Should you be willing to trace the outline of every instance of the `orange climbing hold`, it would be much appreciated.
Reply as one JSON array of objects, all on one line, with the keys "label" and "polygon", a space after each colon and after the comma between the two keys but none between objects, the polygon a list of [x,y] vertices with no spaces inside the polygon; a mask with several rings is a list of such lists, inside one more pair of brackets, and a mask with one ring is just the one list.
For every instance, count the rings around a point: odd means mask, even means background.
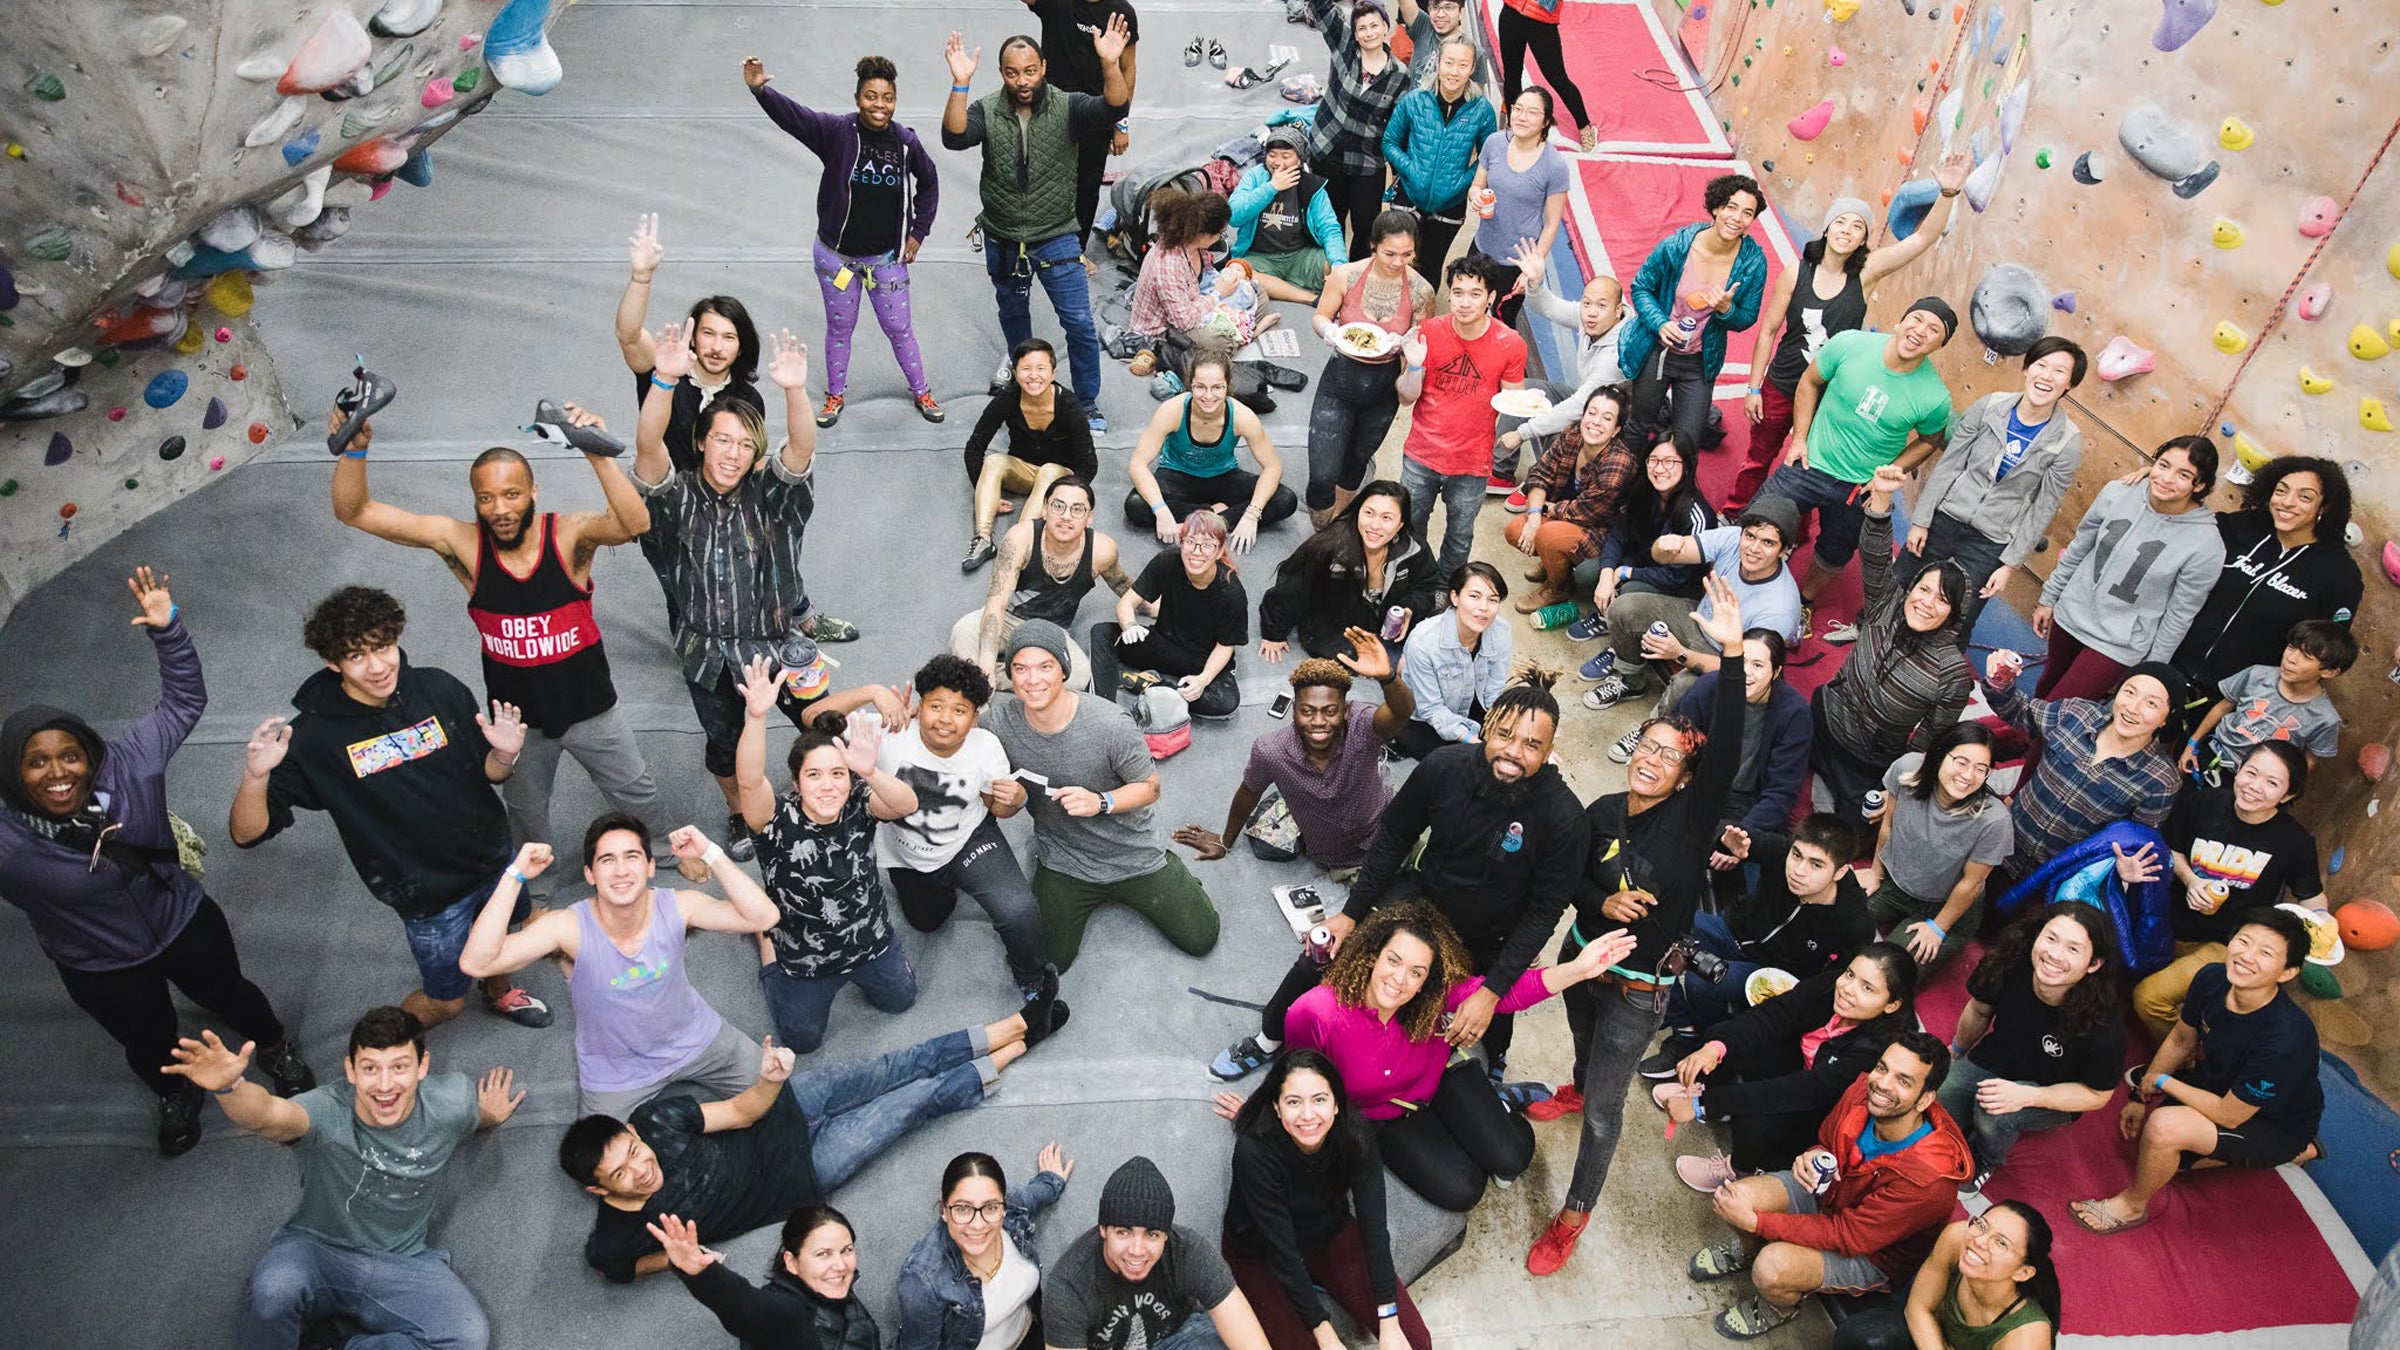
[{"label": "orange climbing hold", "polygon": [[270,434],[269,428],[265,424],[253,422],[248,429],[248,439],[254,444],[263,444]]},{"label": "orange climbing hold", "polygon": [[380,176],[394,173],[407,161],[408,151],[390,137],[376,137],[351,148],[336,159],[333,166],[339,172]]},{"label": "orange climbing hold", "polygon": [[1914,156],[1913,147],[1904,146],[1897,149],[1895,157],[1897,162],[1903,166],[1913,166]]},{"label": "orange climbing hold", "polygon": [[2392,761],[2392,752],[2390,746],[2381,742],[2375,742],[2362,747],[2358,753],[2357,763],[2363,776],[2370,782],[2380,782],[2388,772]]},{"label": "orange climbing hold", "polygon": [[2334,913],[2345,947],[2369,951],[2386,949],[2400,942],[2400,915],[2383,903],[2372,900],[2353,900],[2342,905]]}]

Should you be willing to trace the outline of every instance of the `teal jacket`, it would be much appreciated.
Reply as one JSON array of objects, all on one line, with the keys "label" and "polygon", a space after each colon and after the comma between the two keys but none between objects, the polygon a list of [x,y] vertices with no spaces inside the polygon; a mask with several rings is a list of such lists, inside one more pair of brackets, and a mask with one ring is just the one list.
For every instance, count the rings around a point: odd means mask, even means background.
[{"label": "teal jacket", "polygon": [[[1711,222],[1698,222],[1680,229],[1660,242],[1645,259],[1626,295],[1632,314],[1624,324],[1619,345],[1621,369],[1630,377],[1636,377],[1658,346],[1658,331],[1673,313],[1676,286],[1681,278],[1692,241]],[[1765,253],[1754,238],[1743,238],[1726,284],[1733,288],[1731,309],[1703,330],[1701,358],[1705,380],[1713,385],[1724,363],[1727,332],[1751,329],[1758,319],[1768,279]]]},{"label": "teal jacket", "polygon": [[1446,215],[1455,213],[1464,205],[1483,141],[1498,129],[1497,114],[1487,99],[1469,97],[1448,121],[1444,120],[1440,95],[1432,89],[1417,89],[1401,97],[1384,129],[1383,150],[1408,200],[1422,210]]},{"label": "teal jacket", "polygon": [[[1249,254],[1259,220],[1275,194],[1264,162],[1249,166],[1228,198],[1231,222],[1237,234],[1231,256],[1239,258]],[[1307,230],[1332,263],[1345,260],[1349,255],[1339,223],[1321,179],[1303,169],[1303,182],[1315,182],[1306,207]]]}]

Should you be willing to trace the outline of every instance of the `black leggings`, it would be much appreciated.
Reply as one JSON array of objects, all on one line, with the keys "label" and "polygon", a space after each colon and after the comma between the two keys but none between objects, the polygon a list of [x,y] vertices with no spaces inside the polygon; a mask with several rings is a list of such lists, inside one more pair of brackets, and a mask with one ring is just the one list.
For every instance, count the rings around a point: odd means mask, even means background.
[{"label": "black leggings", "polygon": [[1349,261],[1365,259],[1372,250],[1371,230],[1376,217],[1382,210],[1386,170],[1379,164],[1373,172],[1360,174],[1319,168],[1319,173],[1326,181],[1326,191],[1337,218],[1344,225],[1349,241]]},{"label": "black leggings", "polygon": [[1336,489],[1353,492],[1359,490],[1398,411],[1397,381],[1402,370],[1400,361],[1365,363],[1337,352],[1329,356],[1320,376],[1309,417],[1307,506],[1314,512],[1331,507],[1336,499]]},{"label": "black leggings", "polygon": [[283,1042],[286,1032],[264,993],[242,973],[239,955],[222,909],[206,896],[183,929],[161,953],[136,966],[102,972],[78,971],[59,964],[57,969],[68,996],[124,1048],[127,1066],[159,1096],[174,1095],[188,1089],[185,1079],[159,1072],[170,1061],[180,1033],[177,1013],[168,990],[170,983],[196,1004],[223,1019],[241,1039],[254,1041],[263,1049]]},{"label": "black leggings", "polygon": [[1502,7],[1497,23],[1505,99],[1512,104],[1522,91],[1525,56],[1529,46],[1543,74],[1579,130],[1591,126],[1580,91],[1567,74],[1563,56],[1560,25],[1532,20],[1512,9]]},{"label": "black leggings", "polygon": [[1490,1178],[1512,1179],[1525,1172],[1533,1158],[1535,1139],[1530,1123],[1506,1110],[1480,1064],[1472,1060],[1452,1066],[1444,1073],[1432,1100],[1414,1111],[1381,1125],[1378,1142],[1387,1170],[1436,1207],[1455,1213],[1468,1213],[1481,1198]]},{"label": "black leggings", "polygon": [[1634,378],[1630,416],[1634,426],[1658,441],[1671,435],[1678,445],[1696,456],[1707,433],[1712,392],[1698,353],[1675,353],[1662,344],[1656,345]]},{"label": "black leggings", "polygon": [[[1120,642],[1122,626],[1113,621],[1094,624],[1089,633],[1093,692],[1102,698],[1113,699],[1119,688],[1119,678],[1123,668],[1164,674],[1171,681],[1200,673],[1201,666],[1180,649],[1146,638],[1139,642]],[[1229,719],[1239,710],[1241,694],[1236,673],[1236,662],[1231,660],[1188,707],[1193,717]]]},{"label": "black leggings", "polygon": [[1104,139],[1081,142],[1078,146],[1078,164],[1076,202],[1080,231],[1077,237],[1079,244],[1089,237],[1095,219],[1109,155],[1110,139]]},{"label": "black leggings", "polygon": [[[1172,516],[1180,520],[1197,510],[1214,508],[1221,504],[1228,519],[1236,522],[1252,501],[1259,475],[1237,468],[1209,479],[1162,467],[1152,470]],[[1272,526],[1296,513],[1300,501],[1289,486],[1279,483],[1262,510],[1259,525]],[[1149,531],[1154,527],[1155,513],[1137,490],[1129,490],[1124,504],[1128,524],[1137,531]]]},{"label": "black leggings", "polygon": [[1413,267],[1439,292],[1444,291],[1443,270],[1454,240],[1463,227],[1463,218],[1455,215],[1446,216],[1420,210],[1417,223],[1417,249]]}]

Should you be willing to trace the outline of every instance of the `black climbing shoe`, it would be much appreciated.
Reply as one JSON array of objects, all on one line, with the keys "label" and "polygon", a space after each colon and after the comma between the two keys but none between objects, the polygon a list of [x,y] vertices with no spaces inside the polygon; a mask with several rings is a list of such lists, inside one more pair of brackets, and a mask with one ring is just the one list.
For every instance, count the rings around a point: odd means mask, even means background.
[{"label": "black climbing shoe", "polygon": [[257,1067],[267,1075],[277,1096],[288,1099],[316,1087],[316,1078],[288,1039],[277,1045],[261,1050],[256,1059]]},{"label": "black climbing shoe", "polygon": [[599,426],[580,426],[572,424],[563,406],[551,400],[543,399],[537,402],[533,422],[523,429],[540,441],[567,445],[584,454],[612,458],[622,457],[629,448],[623,439]]},{"label": "black climbing shoe", "polygon": [[346,415],[345,420],[327,440],[329,450],[335,457],[344,454],[360,425],[390,404],[396,396],[397,387],[394,382],[366,369],[361,355],[353,371],[354,384],[336,395],[335,408]]},{"label": "black climbing shoe", "polygon": [[160,1155],[171,1158],[179,1156],[194,1147],[201,1137],[200,1113],[203,1095],[200,1089],[187,1084],[181,1091],[160,1097],[157,1142]]}]

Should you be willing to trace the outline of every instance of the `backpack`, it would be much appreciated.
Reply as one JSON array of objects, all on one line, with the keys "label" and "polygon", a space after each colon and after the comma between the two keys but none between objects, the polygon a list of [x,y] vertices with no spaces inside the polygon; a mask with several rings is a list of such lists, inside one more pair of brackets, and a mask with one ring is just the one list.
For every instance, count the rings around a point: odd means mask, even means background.
[{"label": "backpack", "polygon": [[1164,760],[1189,747],[1191,737],[1189,708],[1182,696],[1171,687],[1160,685],[1145,689],[1134,703],[1133,718],[1142,730],[1149,753],[1154,761]]}]

